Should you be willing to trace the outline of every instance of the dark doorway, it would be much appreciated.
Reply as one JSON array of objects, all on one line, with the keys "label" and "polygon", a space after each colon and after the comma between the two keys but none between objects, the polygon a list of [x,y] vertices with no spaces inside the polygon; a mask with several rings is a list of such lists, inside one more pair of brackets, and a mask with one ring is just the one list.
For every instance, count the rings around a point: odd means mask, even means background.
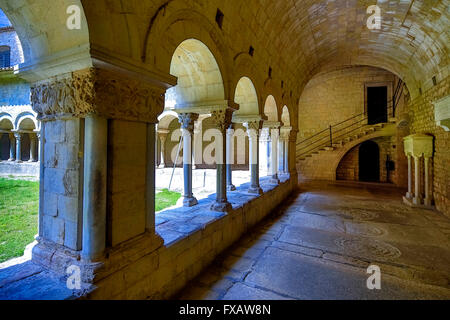
[{"label": "dark doorway", "polygon": [[10,144],[9,135],[6,133],[0,133],[0,160],[8,160],[10,155]]},{"label": "dark doorway", "polygon": [[386,123],[388,118],[387,107],[387,86],[380,87],[367,87],[367,104],[368,124]]},{"label": "dark doorway", "polygon": [[378,144],[372,141],[366,141],[360,145],[359,152],[359,180],[369,182],[376,182],[380,181],[380,153],[379,149]]}]

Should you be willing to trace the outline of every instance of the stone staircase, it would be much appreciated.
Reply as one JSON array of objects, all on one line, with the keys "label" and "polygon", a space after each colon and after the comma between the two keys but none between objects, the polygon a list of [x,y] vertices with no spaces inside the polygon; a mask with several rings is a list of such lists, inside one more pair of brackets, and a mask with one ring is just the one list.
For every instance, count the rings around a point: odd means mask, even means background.
[{"label": "stone staircase", "polygon": [[387,122],[370,125],[362,123],[358,120],[349,125],[344,125],[344,128],[335,129],[331,127],[327,130],[325,130],[298,143],[296,147],[296,163],[300,178],[307,179],[330,180],[335,180],[337,167],[346,153],[359,144],[365,141],[384,136],[391,136],[395,134],[396,118],[390,118]]}]

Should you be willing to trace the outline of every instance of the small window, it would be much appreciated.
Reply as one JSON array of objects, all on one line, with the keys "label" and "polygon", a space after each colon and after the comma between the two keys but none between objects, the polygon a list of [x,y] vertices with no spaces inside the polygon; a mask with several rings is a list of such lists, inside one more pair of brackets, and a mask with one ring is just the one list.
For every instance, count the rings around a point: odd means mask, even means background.
[{"label": "small window", "polygon": [[254,53],[254,48],[251,46],[250,45],[249,51],[249,55],[253,57]]},{"label": "small window", "polygon": [[217,9],[216,18],[215,20],[218,25],[221,30],[222,28],[224,17],[224,15],[220,9]]},{"label": "small window", "polygon": [[10,47],[6,46],[0,46],[0,68],[5,68],[10,67]]}]

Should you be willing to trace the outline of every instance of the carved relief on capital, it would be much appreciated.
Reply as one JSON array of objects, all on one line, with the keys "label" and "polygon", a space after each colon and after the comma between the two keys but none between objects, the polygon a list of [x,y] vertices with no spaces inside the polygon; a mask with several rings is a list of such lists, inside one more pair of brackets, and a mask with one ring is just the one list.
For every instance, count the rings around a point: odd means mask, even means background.
[{"label": "carved relief on capital", "polygon": [[179,122],[181,125],[181,129],[184,129],[190,131],[192,134],[194,130],[194,124],[196,120],[197,120],[199,116],[198,114],[190,113],[183,113],[179,114]]},{"label": "carved relief on capital", "polygon": [[262,122],[260,121],[250,121],[252,122],[248,122],[244,123],[244,125],[247,129],[248,130],[255,130],[256,132],[260,132],[258,131],[261,130],[262,126]]},{"label": "carved relief on capital", "polygon": [[62,79],[52,79],[34,84],[31,88],[31,99],[33,110],[38,113],[38,117],[43,120],[61,117],[83,117],[90,113],[94,113],[106,118],[157,123],[157,116],[164,110],[164,89],[150,85],[134,79],[124,77],[120,74],[96,68],[91,68],[71,73],[69,77]]},{"label": "carved relief on capital", "polygon": [[234,112],[228,109],[221,109],[219,110],[214,110],[212,113],[212,118],[217,128],[218,129],[222,132],[224,132],[230,125],[232,121],[232,113]]}]

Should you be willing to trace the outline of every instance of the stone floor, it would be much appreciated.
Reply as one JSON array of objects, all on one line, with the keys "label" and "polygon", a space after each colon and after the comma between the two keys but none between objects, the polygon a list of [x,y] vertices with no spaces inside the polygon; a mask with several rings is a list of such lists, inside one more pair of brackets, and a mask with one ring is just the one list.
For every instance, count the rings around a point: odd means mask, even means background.
[{"label": "stone floor", "polygon": [[[227,300],[254,299],[450,299],[450,220],[438,212],[409,208],[401,203],[402,190],[387,185],[348,183],[307,182],[301,184],[300,193],[292,198],[270,218],[256,228],[253,233],[246,236],[224,254],[199,277],[190,283],[176,298],[187,299],[223,299]],[[381,268],[381,290],[368,290],[366,283],[368,278],[367,267],[373,264]]]}]

